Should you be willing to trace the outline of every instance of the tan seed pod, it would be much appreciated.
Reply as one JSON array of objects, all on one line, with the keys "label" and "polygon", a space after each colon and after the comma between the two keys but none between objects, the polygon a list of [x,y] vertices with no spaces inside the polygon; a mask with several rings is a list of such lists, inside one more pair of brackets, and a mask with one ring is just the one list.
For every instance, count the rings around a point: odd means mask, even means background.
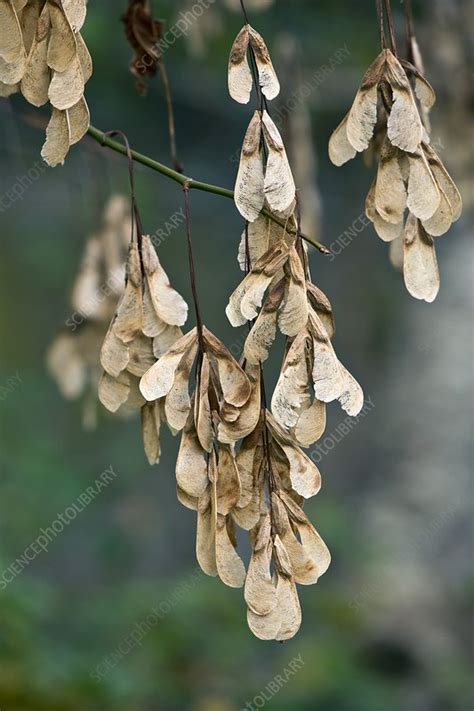
[{"label": "tan seed pod", "polygon": [[126,369],[129,361],[129,348],[122,340],[117,337],[114,331],[114,322],[112,322],[103,343],[100,354],[100,361],[102,366],[107,373],[114,378],[118,377],[121,372]]},{"label": "tan seed pod", "polygon": [[288,260],[286,266],[288,281],[284,297],[279,313],[278,321],[279,327],[282,333],[290,337],[296,336],[300,331],[306,327],[308,319],[308,301],[306,291],[306,279],[302,263],[295,247],[291,247],[289,253]]},{"label": "tan seed pod", "polygon": [[257,315],[257,310],[260,306],[264,295],[267,288],[284,265],[288,258],[289,248],[286,242],[282,241],[268,250],[255,264],[250,272],[236,289],[231,296],[226,311],[227,316],[232,326],[239,326],[254,319]]},{"label": "tan seed pod", "polygon": [[186,322],[188,313],[188,307],[186,303],[179,293],[172,288],[167,275],[160,263],[150,238],[147,234],[142,237],[142,254],[143,264],[152,302],[155,310],[159,318],[169,325],[182,326]]},{"label": "tan seed pod", "polygon": [[196,557],[201,568],[207,575],[215,577],[218,573],[216,558],[216,516],[212,506],[210,490],[212,490],[210,485],[205,493],[199,498],[197,517],[196,548]]},{"label": "tan seed pod", "polygon": [[294,180],[280,133],[267,112],[263,110],[262,119],[263,132],[268,151],[268,155],[264,181],[264,194],[270,208],[277,212],[284,213],[294,202],[296,191]]},{"label": "tan seed pod", "polygon": [[264,205],[265,198],[264,189],[264,174],[262,158],[260,151],[261,129],[261,116],[259,112],[255,111],[247,130],[243,143],[238,172],[236,180],[234,200],[238,210],[245,219],[251,222],[257,219]]},{"label": "tan seed pod", "polygon": [[124,371],[116,378],[112,377],[106,372],[103,373],[99,383],[98,392],[99,399],[106,409],[114,413],[127,401],[130,393],[130,375]]},{"label": "tan seed pod", "polygon": [[208,349],[211,367],[215,366],[219,378],[219,382],[225,402],[238,408],[242,407],[248,402],[251,392],[251,386],[248,377],[235,360],[230,352],[205,326],[203,332],[205,342]]},{"label": "tan seed pod", "polygon": [[73,30],[76,34],[81,29],[86,17],[87,9],[86,0],[62,0],[62,6],[66,15],[67,19]]},{"label": "tan seed pod", "polygon": [[350,143],[347,136],[347,130],[348,114],[347,114],[337,128],[333,132],[330,138],[329,145],[329,156],[332,163],[339,167],[355,157],[357,151]]},{"label": "tan seed pod", "polygon": [[70,146],[80,141],[87,132],[90,124],[90,115],[87,103],[84,97],[80,97],[82,98],[73,106],[67,111],[70,127]]},{"label": "tan seed pod", "polygon": [[404,251],[403,268],[405,285],[410,294],[415,298],[424,300],[430,303],[436,298],[440,285],[439,273],[433,239],[426,233],[418,220],[410,213],[406,226],[404,237]]},{"label": "tan seed pod", "polygon": [[93,69],[93,65],[91,56],[87,47],[80,33],[76,33],[76,38],[77,52],[82,71],[84,82],[87,83],[92,75]]},{"label": "tan seed pod", "polygon": [[48,5],[45,5],[41,13],[28,56],[26,70],[21,82],[21,92],[28,102],[37,107],[41,106],[48,101],[48,92],[51,79],[51,71],[47,63],[47,55],[49,36],[49,10]]},{"label": "tan seed pod", "polygon": [[183,355],[176,372],[172,387],[166,397],[165,402],[165,414],[167,423],[173,430],[180,431],[186,424],[191,408],[191,401],[189,393],[189,381],[191,374],[197,351],[197,342],[193,347]]},{"label": "tan seed pod", "polygon": [[415,153],[408,155],[409,166],[408,193],[407,205],[411,213],[422,220],[427,220],[434,215],[440,204],[441,196],[435,179],[423,151],[420,150]]},{"label": "tan seed pod", "polygon": [[394,224],[398,224],[402,221],[407,201],[407,194],[398,159],[398,150],[395,148],[386,140],[382,146],[375,184],[374,201],[376,210],[380,217],[386,222]]},{"label": "tan seed pod", "polygon": [[423,149],[428,161],[431,170],[435,178],[439,188],[444,191],[451,207],[453,215],[453,221],[457,221],[461,215],[462,209],[462,198],[453,180],[444,166],[442,162],[431,146],[424,144]]},{"label": "tan seed pod", "polygon": [[423,227],[428,234],[432,236],[440,236],[446,233],[449,229],[453,221],[453,212],[451,206],[443,189],[438,184],[438,188],[440,195],[440,202],[438,208],[433,215],[429,219],[422,222]]},{"label": "tan seed pod", "polygon": [[51,23],[51,30],[48,47],[47,58],[48,66],[56,72],[63,72],[67,70],[69,66],[76,56],[77,51],[75,35],[67,18],[62,5],[55,0],[47,0],[48,4]]},{"label": "tan seed pod", "polygon": [[243,104],[247,104],[250,99],[253,81],[247,55],[249,40],[249,26],[245,25],[238,34],[232,46],[229,58],[228,73],[228,85],[230,96],[239,103]]},{"label": "tan seed pod", "polygon": [[216,559],[218,574],[223,583],[232,588],[239,588],[244,585],[246,574],[245,567],[232,542],[229,534],[228,525],[228,519],[218,513],[216,527]]},{"label": "tan seed pod", "polygon": [[140,382],[140,389],[146,400],[151,401],[158,399],[168,394],[172,387],[177,369],[185,353],[194,346],[197,340],[197,330],[194,328],[175,343],[144,375]]},{"label": "tan seed pod", "polygon": [[257,615],[248,609],[247,621],[251,630],[258,638],[265,640],[271,640],[284,641],[293,637],[297,632],[301,624],[301,610],[295,584],[293,581],[283,576],[279,575],[276,582],[277,598],[277,603],[274,609],[267,615]]},{"label": "tan seed pod", "polygon": [[14,4],[9,0],[0,0],[0,58],[7,64],[18,64],[24,59],[25,53],[20,23],[18,17]]},{"label": "tan seed pod", "polygon": [[60,164],[62,165],[68,152],[70,144],[70,130],[69,119],[67,112],[58,110],[53,107],[52,114],[46,130],[46,140],[42,148],[41,156],[49,166],[54,167]]},{"label": "tan seed pod", "polygon": [[216,492],[216,505],[218,514],[226,516],[234,509],[240,499],[241,489],[240,478],[234,453],[227,447],[223,446],[219,448],[217,477]]},{"label": "tan seed pod", "polygon": [[180,448],[176,464],[176,477],[178,486],[191,497],[199,498],[204,492],[208,484],[208,471],[207,456],[200,444],[191,418],[182,433]]},{"label": "tan seed pod", "polygon": [[277,599],[276,588],[272,580],[270,569],[272,554],[272,546],[270,542],[267,545],[258,551],[254,550],[252,554],[247,573],[245,584],[245,600],[249,609],[256,615],[268,615],[275,607],[277,603]]},{"label": "tan seed pod", "polygon": [[161,455],[160,436],[160,412],[158,401],[153,403],[146,403],[141,409],[141,419],[142,435],[144,450],[150,465],[158,464]]},{"label": "tan seed pod", "polygon": [[143,321],[142,288],[142,281],[140,257],[137,243],[135,241],[130,244],[127,265],[127,281],[124,293],[118,305],[116,317],[114,325],[114,331],[117,337],[121,339],[124,343],[129,343],[141,332]]},{"label": "tan seed pod", "polygon": [[276,98],[280,92],[280,85],[275,71],[266,45],[261,35],[251,27],[249,27],[249,35],[250,41],[254,54],[257,67],[259,82],[263,95],[269,100]]},{"label": "tan seed pod", "polygon": [[79,102],[84,92],[84,79],[80,62],[77,53],[63,72],[54,71],[49,87],[48,96],[52,105],[58,109],[62,110],[69,109]]},{"label": "tan seed pod", "polygon": [[387,134],[391,143],[401,149],[408,152],[415,152],[421,143],[423,135],[423,127],[409,81],[403,68],[398,60],[389,50],[385,50],[386,58],[385,74],[393,93],[393,102],[387,122]]}]

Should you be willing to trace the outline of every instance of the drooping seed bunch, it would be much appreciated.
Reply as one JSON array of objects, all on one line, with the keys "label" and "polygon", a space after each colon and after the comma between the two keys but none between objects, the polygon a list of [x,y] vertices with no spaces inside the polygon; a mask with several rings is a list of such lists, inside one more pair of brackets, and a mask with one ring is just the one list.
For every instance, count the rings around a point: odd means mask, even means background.
[{"label": "drooping seed bunch", "polygon": [[49,371],[66,399],[75,400],[83,397],[83,423],[86,428],[95,428],[97,417],[97,387],[101,372],[99,361],[100,350],[110,319],[116,308],[118,300],[123,291],[124,277],[124,260],[130,233],[130,210],[126,199],[123,195],[115,194],[108,201],[105,207],[102,223],[97,231],[86,242],[83,256],[71,293],[72,314],[66,321],[65,326],[53,341],[47,353],[46,362]]},{"label": "drooping seed bunch", "polygon": [[[231,475],[225,462],[222,474],[218,455],[207,463],[212,488],[198,504],[198,558],[204,571],[219,576],[227,584],[238,587],[244,584],[250,630],[261,639],[287,640],[296,633],[302,620],[296,585],[315,583],[331,562],[328,549],[302,510],[303,501],[319,492],[321,479],[318,469],[302,449],[317,441],[325,429],[325,403],[338,399],[349,414],[358,414],[363,404],[362,389],[339,361],[330,342],[335,329],[331,306],[326,296],[311,283],[306,249],[300,237],[295,184],[282,139],[265,102],[278,96],[280,85],[263,38],[247,23],[238,35],[230,53],[228,78],[230,95],[240,103],[248,103],[254,85],[260,105],[254,113],[244,139],[235,189],[235,204],[247,222],[239,247],[238,261],[246,276],[230,297],[226,312],[232,326],[249,325],[249,332],[245,342],[242,365],[254,389],[259,386],[252,417],[245,420],[249,428],[240,445],[235,446]],[[286,355],[271,403],[272,413],[267,409],[262,365],[276,336],[277,326],[286,339]],[[236,548],[234,525],[249,531],[252,553],[247,573]],[[224,429],[220,423],[215,434],[221,439]]]},{"label": "drooping seed bunch", "polygon": [[434,239],[448,231],[451,225],[461,215],[462,201],[457,188],[430,142],[428,113],[435,102],[435,92],[422,73],[422,64],[416,40],[410,38],[410,57],[415,63],[397,59],[390,13],[388,19],[391,30],[391,50],[386,45],[381,10],[382,36],[382,50],[365,74],[350,110],[332,135],[329,144],[329,155],[335,165],[340,166],[360,152],[371,149],[378,159],[377,173],[366,199],[366,213],[380,238],[392,244],[392,256],[399,254],[403,268],[406,287],[413,297],[431,302],[436,298],[440,284]]},{"label": "drooping seed bunch", "polygon": [[49,101],[52,107],[52,113],[46,132],[46,139],[41,155],[49,165],[54,166],[63,163],[71,145],[77,143],[85,134],[89,126],[89,111],[84,95],[85,85],[92,75],[92,61],[80,31],[86,16],[86,0],[0,0],[0,96],[7,96],[20,91],[28,102],[38,108]]},{"label": "drooping seed bunch", "polygon": [[166,273],[161,265],[150,237],[136,231],[130,244],[127,264],[126,285],[101,349],[100,361],[104,371],[99,384],[99,398],[108,411],[115,412],[121,408],[129,410],[141,410],[143,439],[146,454],[151,465],[158,462],[160,457],[160,444],[159,435],[161,414],[159,403],[148,404],[138,388],[140,378],[155,362],[182,334],[180,327],[187,319],[188,306],[180,295],[171,287]]}]

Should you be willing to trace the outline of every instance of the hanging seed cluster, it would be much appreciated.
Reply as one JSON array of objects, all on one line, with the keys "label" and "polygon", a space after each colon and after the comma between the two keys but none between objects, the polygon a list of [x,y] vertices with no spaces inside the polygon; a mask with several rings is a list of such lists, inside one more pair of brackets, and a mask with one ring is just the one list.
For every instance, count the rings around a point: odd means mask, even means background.
[{"label": "hanging seed cluster", "polygon": [[86,0],[0,0],[0,96],[8,96],[20,91],[29,103],[37,107],[50,103],[52,108],[52,114],[46,130],[46,138],[41,155],[51,167],[63,163],[71,145],[77,143],[85,134],[89,126],[89,111],[84,95],[85,85],[92,75],[92,60],[80,32],[86,16]]},{"label": "hanging seed cluster", "polygon": [[116,308],[118,300],[123,291],[124,277],[124,262],[131,229],[129,204],[123,195],[115,194],[107,201],[101,223],[97,231],[87,240],[78,273],[72,287],[71,300],[72,312],[63,329],[52,342],[46,357],[47,368],[57,383],[61,393],[68,401],[82,398],[83,422],[85,428],[92,429],[97,425],[97,388],[100,376],[99,353],[110,319]]},{"label": "hanging seed cluster", "polygon": [[[329,143],[329,155],[335,165],[340,166],[360,152],[371,149],[378,159],[377,173],[366,199],[366,213],[380,238],[391,243],[391,260],[403,269],[406,288],[413,297],[432,303],[438,293],[440,284],[434,239],[446,233],[461,214],[462,202],[457,188],[430,142],[428,113],[435,102],[434,90],[424,76],[421,67],[397,58],[390,49],[384,48],[366,72],[349,112],[333,133]],[[415,45],[415,57],[419,56]]]}]

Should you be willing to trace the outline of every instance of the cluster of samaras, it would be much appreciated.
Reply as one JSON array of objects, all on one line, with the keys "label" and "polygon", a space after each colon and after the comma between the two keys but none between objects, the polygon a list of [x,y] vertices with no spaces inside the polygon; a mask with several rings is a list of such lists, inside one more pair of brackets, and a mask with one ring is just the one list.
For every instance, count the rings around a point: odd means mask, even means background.
[{"label": "cluster of samaras", "polygon": [[[176,467],[177,493],[180,503],[197,512],[196,556],[203,570],[232,587],[244,587],[250,629],[260,638],[281,640],[291,638],[299,628],[302,616],[295,584],[314,584],[331,562],[328,549],[302,510],[304,500],[318,493],[321,481],[318,469],[302,449],[317,441],[325,429],[325,404],[337,399],[348,413],[356,415],[364,404],[361,388],[337,358],[331,342],[334,331],[332,308],[326,296],[310,282],[306,251],[296,233],[294,182],[280,135],[266,112],[256,112],[244,143],[236,193],[237,206],[249,221],[240,243],[239,262],[246,275],[229,299],[227,314],[232,326],[249,325],[241,362],[201,323],[183,336],[181,329],[187,318],[187,305],[171,286],[148,236],[134,235],[128,258],[126,287],[102,348],[101,361],[104,372],[99,388],[100,401],[112,412],[125,405],[141,410],[144,447],[151,464],[160,458],[160,423],[165,423],[173,433],[182,432]],[[250,93],[247,52],[249,41],[254,49],[261,89],[268,99],[278,94],[278,83],[262,38],[247,25],[237,39],[231,54],[229,81],[232,95],[248,101]],[[278,330],[286,337],[286,353],[269,411],[266,406],[262,367]],[[252,551],[247,570],[237,550],[236,527],[249,532]],[[261,212],[264,206],[273,215],[284,216],[281,226]],[[264,140],[268,149],[264,156],[261,145]]]},{"label": "cluster of samaras", "polygon": [[433,237],[437,237],[447,232],[451,225],[461,214],[462,204],[459,192],[436,152],[430,144],[428,114],[435,101],[434,91],[419,69],[409,62],[400,62],[389,49],[384,49],[368,69],[349,112],[334,132],[329,142],[329,154],[333,163],[340,166],[371,146],[378,159],[378,171],[366,199],[366,213],[380,238],[391,243],[391,256],[395,264],[403,269],[406,287],[413,297],[431,302],[437,295],[440,283]]},{"label": "cluster of samaras", "polygon": [[89,125],[89,112],[84,96],[84,88],[92,73],[92,60],[80,32],[86,16],[86,0],[0,0],[0,96],[8,96],[20,90],[29,103],[38,107],[50,102],[52,106],[52,113],[46,132],[46,141],[42,150],[42,157],[51,167],[63,163],[70,146],[78,142],[85,134]]}]

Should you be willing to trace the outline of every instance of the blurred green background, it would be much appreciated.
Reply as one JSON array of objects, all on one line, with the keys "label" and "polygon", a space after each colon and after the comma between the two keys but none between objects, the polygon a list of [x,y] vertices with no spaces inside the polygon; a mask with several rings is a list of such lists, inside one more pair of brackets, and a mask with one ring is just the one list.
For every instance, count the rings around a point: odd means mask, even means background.
[{"label": "blurred green background", "polygon": [[[283,102],[294,95],[302,81],[312,86],[304,102],[297,101],[293,118],[312,119],[288,150],[317,162],[317,177],[302,212],[314,235],[341,253],[332,259],[311,253],[312,278],[330,297],[337,318],[337,353],[362,384],[369,402],[366,413],[344,437],[339,435],[345,416],[337,406],[330,406],[327,433],[334,445],[315,455],[323,476],[323,491],[307,504],[307,511],[331,549],[334,563],[316,587],[300,588],[304,622],[297,637],[285,644],[259,642],[247,629],[243,593],[197,573],[194,551],[195,515],[176,502],[173,465],[178,442],[165,432],[161,465],[150,469],[143,456],[138,421],[118,421],[101,411],[97,430],[88,433],[81,428],[81,404],[64,401],[44,365],[45,352],[71,313],[69,294],[87,236],[97,229],[103,205],[113,191],[127,192],[127,162],[86,138],[71,150],[64,167],[46,170],[1,214],[0,306],[1,336],[0,567],[4,570],[111,464],[118,477],[0,593],[0,711],[152,711],[159,710],[226,711],[262,707],[299,711],[466,711],[472,708],[472,506],[470,478],[472,423],[472,186],[470,182],[473,93],[468,62],[472,4],[447,0],[414,2],[419,40],[438,101],[432,114],[434,139],[466,202],[463,218],[436,244],[443,285],[433,305],[413,301],[389,263],[386,248],[369,225],[339,250],[340,238],[360,217],[372,174],[360,157],[338,170],[327,159],[327,140],[349,105],[363,73],[379,49],[373,2],[276,0],[259,12],[248,2],[251,21],[264,35],[281,78]],[[212,4],[164,55],[176,108],[178,153],[188,175],[231,188],[250,109],[231,102],[226,89],[227,54],[242,21],[232,2]],[[119,18],[127,3],[91,0],[83,33],[96,67],[86,92],[94,126],[125,131],[134,148],[169,163],[164,101],[158,79],[152,80],[147,98],[138,98],[128,67],[130,54]],[[231,329],[223,313],[228,296],[242,277],[235,260],[242,222],[230,200],[193,192],[191,202],[199,290],[206,324],[229,345],[241,342],[242,334]],[[33,109],[19,96],[1,100],[1,196],[40,160],[43,133],[31,124]],[[138,198],[147,232],[159,230],[183,203],[179,186],[146,169],[137,167]],[[183,226],[161,243],[158,253],[176,288],[190,300]],[[144,637],[113,665],[110,657],[155,607],[161,613]],[[194,2],[154,1],[156,13],[170,27]],[[267,366],[269,383],[275,382],[281,356],[281,343]],[[398,30],[403,31],[401,5],[394,3]],[[342,62],[331,61],[340,48],[348,50]],[[321,224],[317,228],[317,196],[321,199]],[[291,661],[298,660],[296,673],[287,675]]]}]

